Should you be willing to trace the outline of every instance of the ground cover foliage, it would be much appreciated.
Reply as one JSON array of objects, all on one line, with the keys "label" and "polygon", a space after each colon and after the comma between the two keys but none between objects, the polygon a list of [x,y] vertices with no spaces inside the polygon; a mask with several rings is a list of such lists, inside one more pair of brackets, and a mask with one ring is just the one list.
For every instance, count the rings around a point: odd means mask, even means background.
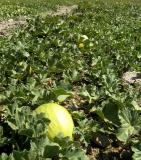
[{"label": "ground cover foliage", "polygon": [[[141,10],[139,6],[126,4],[126,5],[116,4],[112,6],[105,5],[101,2],[96,2],[94,6],[89,3],[80,3],[78,9],[71,15],[48,17],[35,16],[27,19],[27,23],[23,26],[14,30],[12,34],[7,37],[0,38],[0,54],[1,58],[0,65],[0,105],[1,109],[0,114],[0,159],[3,160],[29,160],[60,159],[64,160],[109,159],[131,159],[136,160],[140,159],[141,151],[140,133],[141,129],[140,88],[139,84],[130,84],[123,82],[122,77],[123,73],[129,70],[141,71],[141,49],[140,45],[141,41]],[[70,141],[66,138],[59,137],[53,142],[41,134],[50,122],[41,115],[37,116],[33,114],[33,110],[42,103],[55,101],[69,109],[75,123],[74,141]]]},{"label": "ground cover foliage", "polygon": [[38,13],[45,12],[43,13],[53,10],[51,9],[56,9],[57,5],[71,5],[79,3],[80,0],[70,0],[72,1],[66,0],[47,0],[49,1],[43,0],[13,0],[15,1],[9,0],[1,0],[0,3],[0,20],[16,17],[21,16],[26,16],[40,14]]}]

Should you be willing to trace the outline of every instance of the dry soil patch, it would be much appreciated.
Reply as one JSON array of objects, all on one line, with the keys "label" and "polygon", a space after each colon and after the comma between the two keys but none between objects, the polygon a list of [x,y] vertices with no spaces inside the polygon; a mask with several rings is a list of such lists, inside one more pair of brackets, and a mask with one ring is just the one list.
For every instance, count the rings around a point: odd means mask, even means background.
[{"label": "dry soil patch", "polygon": [[57,7],[57,11],[55,12],[50,12],[50,14],[54,16],[59,15],[64,15],[72,13],[72,12],[78,8],[78,6],[76,5],[72,5],[74,6],[59,6]]},{"label": "dry soil patch", "polygon": [[131,71],[126,72],[124,73],[122,79],[123,77],[123,80],[127,83],[132,83],[130,84],[134,83],[138,83],[141,84],[141,72]]},{"label": "dry soil patch", "polygon": [[11,19],[3,21],[0,22],[0,36],[4,36],[8,35],[8,31],[11,29],[13,29],[17,26],[20,25],[25,24],[26,20],[26,17],[19,17],[17,20]]}]

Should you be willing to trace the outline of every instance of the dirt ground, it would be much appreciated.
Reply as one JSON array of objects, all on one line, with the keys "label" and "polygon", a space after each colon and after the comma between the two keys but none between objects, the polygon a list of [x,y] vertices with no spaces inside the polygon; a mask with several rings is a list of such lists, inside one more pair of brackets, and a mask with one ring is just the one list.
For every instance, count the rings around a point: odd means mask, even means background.
[{"label": "dirt ground", "polygon": [[13,29],[17,26],[20,25],[25,24],[26,20],[26,17],[19,17],[17,20],[11,19],[3,21],[0,22],[0,36],[5,36],[9,34],[9,30],[12,29]]}]

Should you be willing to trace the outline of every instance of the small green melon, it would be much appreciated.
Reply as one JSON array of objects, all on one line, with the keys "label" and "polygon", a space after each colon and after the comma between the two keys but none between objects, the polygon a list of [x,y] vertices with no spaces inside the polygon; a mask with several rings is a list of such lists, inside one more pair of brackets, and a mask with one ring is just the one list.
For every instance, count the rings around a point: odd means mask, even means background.
[{"label": "small green melon", "polygon": [[45,117],[49,119],[51,122],[49,124],[47,131],[47,135],[49,138],[49,139],[53,140],[54,138],[60,134],[61,134],[65,137],[69,137],[72,141],[73,137],[73,133],[74,125],[73,120],[70,113],[62,106],[59,105],[55,103],[46,103],[48,104],[44,104],[36,108],[35,111],[37,114],[44,113]]}]

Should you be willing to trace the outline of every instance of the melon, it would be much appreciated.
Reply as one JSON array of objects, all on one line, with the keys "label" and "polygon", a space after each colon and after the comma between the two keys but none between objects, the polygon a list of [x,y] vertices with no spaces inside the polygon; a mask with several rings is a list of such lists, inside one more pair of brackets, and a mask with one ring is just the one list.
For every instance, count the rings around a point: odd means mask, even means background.
[{"label": "melon", "polygon": [[50,121],[48,128],[46,133],[49,139],[52,140],[60,134],[64,137],[69,137],[72,141],[73,139],[73,133],[74,125],[73,120],[71,115],[68,111],[67,109],[62,106],[57,104],[58,103],[46,103],[48,104],[44,104],[36,108],[35,111],[37,114],[44,113],[45,118],[48,118]]}]

